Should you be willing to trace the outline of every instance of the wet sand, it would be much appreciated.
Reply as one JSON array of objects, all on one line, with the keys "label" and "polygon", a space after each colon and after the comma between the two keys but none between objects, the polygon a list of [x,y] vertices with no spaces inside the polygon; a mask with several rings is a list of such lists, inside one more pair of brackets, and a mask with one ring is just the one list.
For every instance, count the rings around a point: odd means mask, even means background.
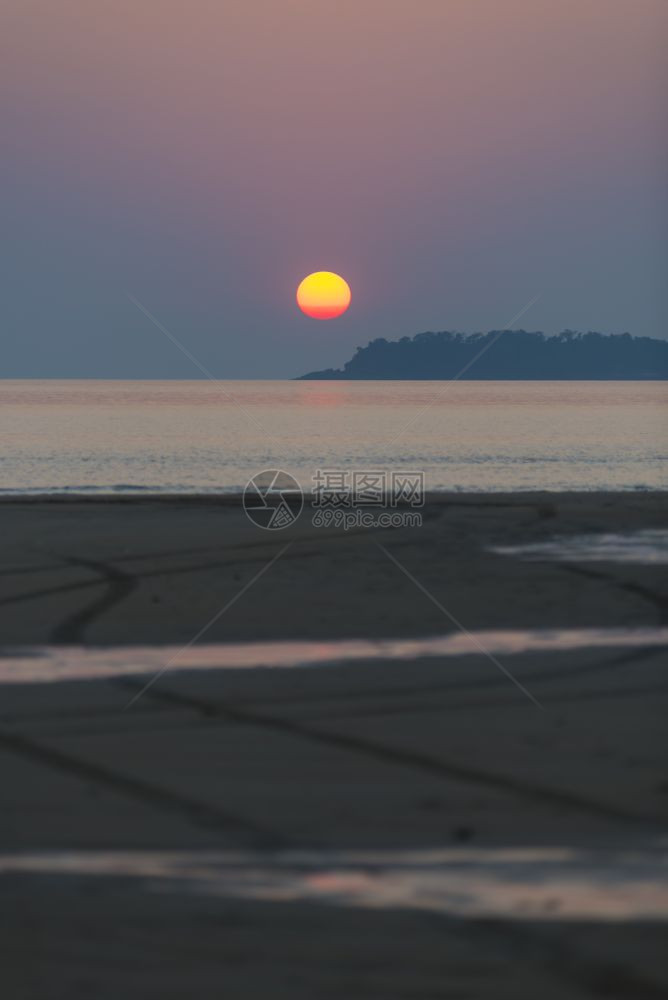
[{"label": "wet sand", "polygon": [[[655,629],[667,624],[664,565],[573,554],[577,535],[665,530],[665,497],[657,493],[442,496],[429,500],[422,528],[347,532],[311,528],[303,518],[292,528],[270,534],[251,526],[234,498],[0,502],[0,664],[34,655],[31,649],[85,647],[170,646],[165,672],[146,689],[155,671],[85,680],[0,684],[0,858],[3,973],[9,997],[339,997],[624,997],[661,996],[668,985],[663,945],[668,916],[665,650],[655,645],[582,645],[486,655],[485,647],[443,656],[355,660],[312,667],[242,667],[226,646],[250,641],[424,638],[494,630]],[[184,669],[177,651],[200,635],[220,669]],[[520,557],[513,549],[553,542],[567,540],[570,558]]]}]

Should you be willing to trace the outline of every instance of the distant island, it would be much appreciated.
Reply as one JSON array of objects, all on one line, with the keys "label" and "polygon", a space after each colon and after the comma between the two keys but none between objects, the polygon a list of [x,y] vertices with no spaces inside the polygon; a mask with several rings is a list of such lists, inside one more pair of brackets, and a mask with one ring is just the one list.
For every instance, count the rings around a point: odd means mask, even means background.
[{"label": "distant island", "polygon": [[378,338],[359,348],[352,359],[344,364],[343,368],[311,372],[298,378],[309,380],[380,380],[384,379],[445,380],[456,378],[478,380],[660,380],[668,378],[668,341],[645,337],[633,337],[628,333],[609,335],[594,332],[580,333],[569,330],[548,338],[541,332],[503,330],[469,335],[451,332],[426,332],[394,341]]}]

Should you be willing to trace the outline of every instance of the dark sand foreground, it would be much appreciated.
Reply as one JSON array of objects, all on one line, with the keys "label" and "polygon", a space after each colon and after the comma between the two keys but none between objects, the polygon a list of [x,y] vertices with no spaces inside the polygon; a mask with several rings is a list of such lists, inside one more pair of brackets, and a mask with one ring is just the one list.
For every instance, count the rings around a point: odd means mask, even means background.
[{"label": "dark sand foreground", "polygon": [[[478,647],[469,655],[294,669],[178,670],[177,660],[142,694],[149,675],[0,686],[0,971],[3,998],[295,998],[504,998],[660,997],[668,990],[665,929],[668,919],[665,647],[639,645],[532,652],[490,658]],[[412,637],[496,629],[653,629],[668,625],[664,567],[658,562],[524,559],[492,550],[588,533],[628,533],[665,528],[665,495],[625,494],[444,496],[428,502],[422,528],[346,532],[309,527],[306,515],[286,531],[264,532],[250,524],[235,499],[0,502],[0,679],[35,647],[110,646],[187,645],[213,620],[198,644],[269,640]]]}]

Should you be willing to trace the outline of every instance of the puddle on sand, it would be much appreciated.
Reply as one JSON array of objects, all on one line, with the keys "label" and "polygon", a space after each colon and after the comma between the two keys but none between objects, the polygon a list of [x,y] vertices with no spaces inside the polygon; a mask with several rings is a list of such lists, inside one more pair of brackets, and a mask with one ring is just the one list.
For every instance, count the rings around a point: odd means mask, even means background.
[{"label": "puddle on sand", "polygon": [[524,545],[492,547],[490,551],[502,555],[516,556],[526,561],[609,562],[663,565],[668,563],[668,530],[652,529],[627,534],[617,533],[579,535],[555,537],[549,541]]},{"label": "puddle on sand", "polygon": [[613,629],[491,630],[423,638],[370,640],[346,639],[311,641],[278,641],[226,644],[203,644],[184,649],[178,646],[68,647],[0,648],[0,683],[39,683],[197,670],[273,668],[286,669],[335,666],[347,663],[363,663],[472,655],[513,655],[536,652],[554,653],[597,648],[646,648],[668,646],[668,627],[645,627],[634,629]]},{"label": "puddle on sand", "polygon": [[148,891],[176,891],[271,902],[303,902],[375,909],[411,908],[457,916],[542,920],[668,920],[668,854],[656,843],[622,851],[589,851],[575,848],[451,849],[390,851],[190,852],[68,852],[0,856],[0,874],[17,874],[138,879]]}]

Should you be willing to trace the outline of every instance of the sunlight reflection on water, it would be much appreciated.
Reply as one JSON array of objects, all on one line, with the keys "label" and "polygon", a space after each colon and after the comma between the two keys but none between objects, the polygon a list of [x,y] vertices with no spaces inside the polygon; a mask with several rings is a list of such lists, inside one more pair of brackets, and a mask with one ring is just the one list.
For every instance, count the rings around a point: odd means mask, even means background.
[{"label": "sunlight reflection on water", "polygon": [[185,648],[177,646],[123,646],[107,648],[50,646],[30,648],[0,648],[0,683],[25,683],[91,679],[162,672],[169,663],[169,671],[271,668],[284,669],[333,666],[356,662],[409,661],[424,658],[476,655],[514,655],[533,652],[562,652],[580,649],[658,647],[668,645],[668,627],[643,627],[639,628],[585,629],[486,630],[422,638],[367,640],[359,639],[202,644]]},{"label": "sunlight reflection on water", "polygon": [[78,877],[111,877],[141,880],[148,891],[190,892],[268,902],[306,902],[364,908],[410,908],[467,917],[544,920],[597,920],[668,919],[668,857],[662,844],[651,843],[624,850],[593,851],[570,847],[548,848],[482,848],[343,851],[233,852],[85,851],[0,856],[0,873]]}]

